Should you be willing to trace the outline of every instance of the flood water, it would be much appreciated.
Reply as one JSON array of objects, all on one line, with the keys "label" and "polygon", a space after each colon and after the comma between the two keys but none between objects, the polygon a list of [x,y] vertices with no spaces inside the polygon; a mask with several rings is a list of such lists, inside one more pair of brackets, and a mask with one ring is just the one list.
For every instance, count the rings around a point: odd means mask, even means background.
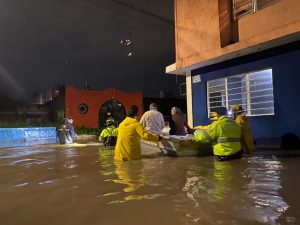
[{"label": "flood water", "polygon": [[201,224],[205,225],[236,224],[250,225],[259,224],[300,224],[300,183],[299,179],[300,163],[300,157],[278,158],[274,156],[256,156],[228,162],[216,162],[213,157],[185,157],[177,158],[165,157],[147,158],[138,161],[114,162],[112,150],[100,150],[100,146],[96,144],[78,144],[68,146],[50,145],[4,148],[0,149],[0,225],[7,225],[123,225],[180,225]]}]

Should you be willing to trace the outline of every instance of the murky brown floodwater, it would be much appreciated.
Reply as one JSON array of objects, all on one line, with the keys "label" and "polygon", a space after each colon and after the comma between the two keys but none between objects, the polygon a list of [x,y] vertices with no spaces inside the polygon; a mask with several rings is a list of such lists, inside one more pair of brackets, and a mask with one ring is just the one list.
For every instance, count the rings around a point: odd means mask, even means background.
[{"label": "murky brown floodwater", "polygon": [[250,225],[259,224],[300,224],[300,184],[299,180],[300,158],[255,157],[227,162],[217,162],[211,157],[198,158],[194,157],[171,158],[167,157],[150,158],[136,161],[114,163],[111,150],[99,151],[100,147],[95,145],[60,146],[56,145],[23,147],[0,149],[0,225],[160,225],[170,225],[201,224],[205,225],[236,224]]}]

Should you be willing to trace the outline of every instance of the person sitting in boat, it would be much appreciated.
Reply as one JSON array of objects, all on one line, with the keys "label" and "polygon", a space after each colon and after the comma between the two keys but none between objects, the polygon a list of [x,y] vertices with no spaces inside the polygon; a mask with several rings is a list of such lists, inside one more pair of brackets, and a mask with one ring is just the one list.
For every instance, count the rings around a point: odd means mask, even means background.
[{"label": "person sitting in boat", "polygon": [[214,109],[218,116],[218,120],[212,123],[208,130],[204,130],[194,135],[193,140],[201,142],[211,142],[213,147],[213,152],[217,159],[221,161],[233,159],[242,157],[241,142],[241,127],[233,120],[227,116],[229,111],[224,107],[221,107]]},{"label": "person sitting in boat", "polygon": [[243,152],[249,154],[249,153],[253,153],[255,149],[255,147],[251,131],[249,124],[249,120],[247,116],[245,114],[245,110],[240,105],[236,104],[230,107],[230,111],[236,123],[240,126],[242,130],[241,143]]},{"label": "person sitting in boat", "polygon": [[121,161],[134,160],[141,159],[142,157],[141,153],[140,140],[143,139],[150,141],[159,141],[161,137],[155,134],[151,133],[142,127],[142,126],[137,119],[138,109],[137,105],[132,105],[125,119],[120,123],[118,133],[118,137],[114,154],[114,159]]},{"label": "person sitting in boat", "polygon": [[158,111],[156,103],[151,103],[149,107],[149,111],[146,111],[143,115],[140,121],[141,125],[147,130],[159,135],[161,134],[164,127],[164,118],[162,113]]},{"label": "person sitting in boat", "polygon": [[189,126],[187,122],[186,117],[182,112],[180,108],[175,106],[171,108],[171,119],[169,122],[170,129],[169,134],[172,135],[181,135],[192,134],[193,132],[193,131]]},{"label": "person sitting in boat", "polygon": [[104,146],[115,146],[116,144],[118,133],[118,128],[115,127],[114,123],[114,119],[111,117],[109,117],[106,121],[106,126],[108,126],[104,129],[102,131],[99,137],[99,141],[101,141],[102,142]]}]

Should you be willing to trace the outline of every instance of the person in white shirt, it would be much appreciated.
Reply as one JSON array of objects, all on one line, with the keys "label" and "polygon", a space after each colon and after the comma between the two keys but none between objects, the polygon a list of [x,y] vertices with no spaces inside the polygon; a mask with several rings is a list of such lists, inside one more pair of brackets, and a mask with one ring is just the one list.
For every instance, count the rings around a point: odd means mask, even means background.
[{"label": "person in white shirt", "polygon": [[157,110],[157,106],[156,103],[151,103],[149,107],[150,110],[144,113],[140,121],[141,125],[147,130],[154,133],[159,135],[161,134],[164,127],[164,119],[162,113],[161,113]]}]

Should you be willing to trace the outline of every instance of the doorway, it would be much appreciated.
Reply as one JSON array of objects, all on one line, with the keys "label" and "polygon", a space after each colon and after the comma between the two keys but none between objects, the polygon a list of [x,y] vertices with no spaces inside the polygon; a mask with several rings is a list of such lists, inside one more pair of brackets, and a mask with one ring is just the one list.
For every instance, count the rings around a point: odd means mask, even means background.
[{"label": "doorway", "polygon": [[107,118],[110,117],[114,118],[115,124],[117,126],[125,119],[126,115],[126,111],[123,105],[119,102],[115,100],[109,100],[102,105],[99,112],[99,127],[106,127],[105,123]]}]

